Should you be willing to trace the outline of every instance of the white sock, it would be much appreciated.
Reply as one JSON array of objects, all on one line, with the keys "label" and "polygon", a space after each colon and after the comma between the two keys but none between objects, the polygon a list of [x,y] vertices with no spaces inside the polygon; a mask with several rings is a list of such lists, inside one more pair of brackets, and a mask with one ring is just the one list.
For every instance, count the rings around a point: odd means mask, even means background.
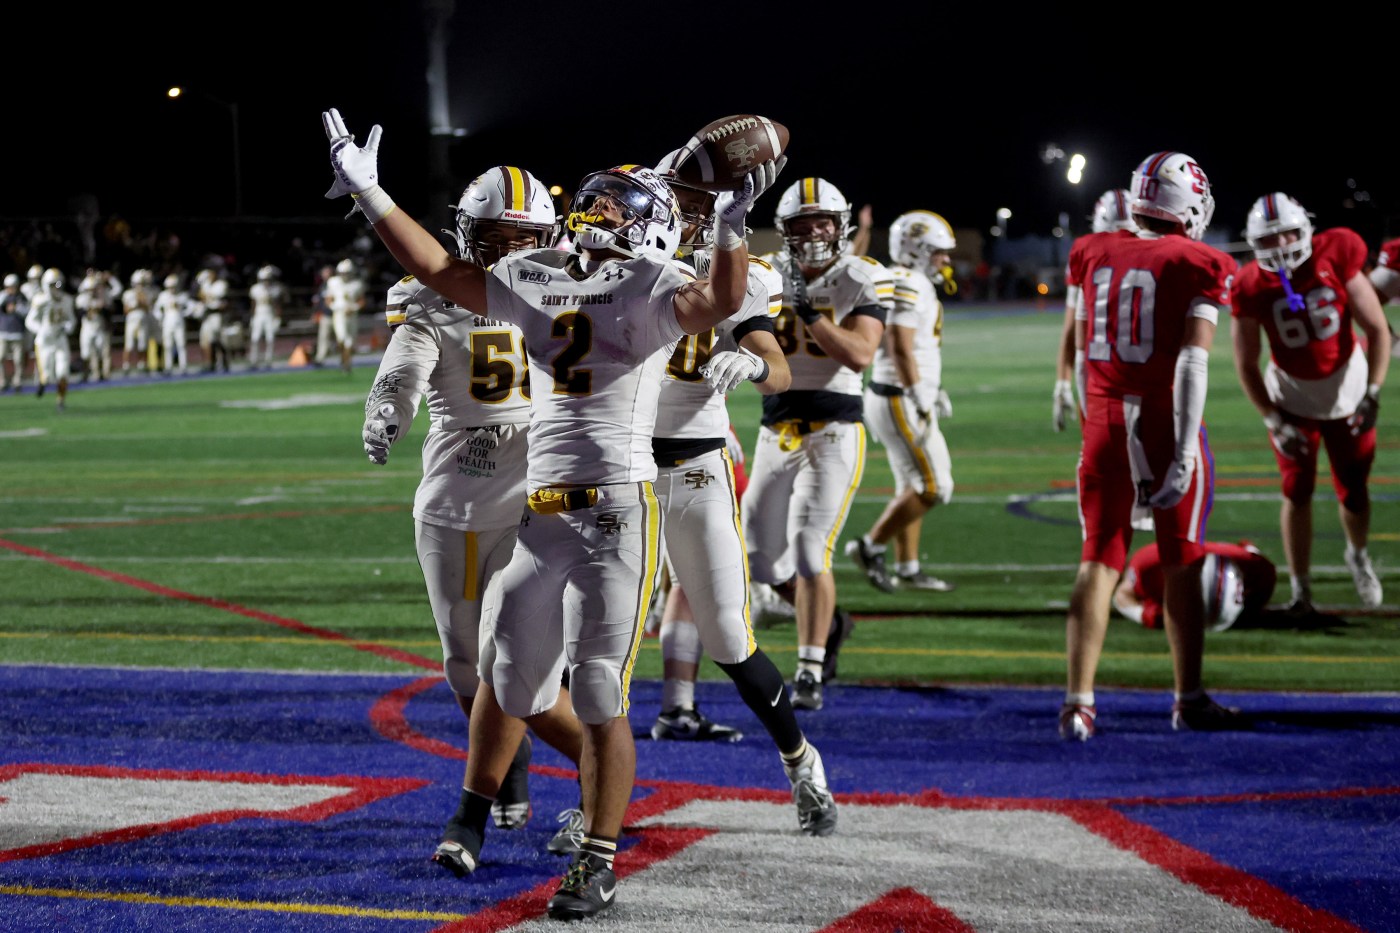
[{"label": "white sock", "polygon": [[920,571],[920,560],[914,559],[915,560],[896,562],[896,571],[899,576],[904,577],[911,577],[917,575]]},{"label": "white sock", "polygon": [[663,682],[663,687],[661,707],[664,713],[678,708],[693,708],[695,704],[694,697],[695,685],[692,681],[675,678],[666,678]]},{"label": "white sock", "polygon": [[1090,691],[1078,693],[1072,692],[1067,692],[1065,696],[1065,703],[1084,706],[1095,706],[1094,691]]},{"label": "white sock", "polygon": [[1298,575],[1290,574],[1290,582],[1293,599],[1310,599],[1310,574],[1306,574]]}]

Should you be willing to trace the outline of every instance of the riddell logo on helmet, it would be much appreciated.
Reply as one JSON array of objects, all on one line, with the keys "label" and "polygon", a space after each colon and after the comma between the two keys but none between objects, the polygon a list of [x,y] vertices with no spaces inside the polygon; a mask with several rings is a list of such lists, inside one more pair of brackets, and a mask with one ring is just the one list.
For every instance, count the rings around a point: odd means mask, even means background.
[{"label": "riddell logo on helmet", "polygon": [[528,220],[530,219],[528,214],[523,212],[507,210],[502,213],[502,219],[517,220]]}]

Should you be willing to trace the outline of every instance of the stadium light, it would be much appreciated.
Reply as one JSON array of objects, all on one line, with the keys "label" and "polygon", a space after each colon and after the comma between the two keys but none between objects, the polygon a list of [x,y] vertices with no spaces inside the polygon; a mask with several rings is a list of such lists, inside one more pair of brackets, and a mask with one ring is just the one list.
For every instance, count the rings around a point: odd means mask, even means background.
[{"label": "stadium light", "polygon": [[1079,153],[1075,153],[1070,157],[1066,177],[1069,183],[1073,185],[1077,185],[1081,183],[1086,163],[1086,157]]},{"label": "stadium light", "polygon": [[234,186],[234,196],[233,213],[235,218],[241,217],[242,209],[242,180],[238,106],[236,102],[226,101],[203,90],[179,86],[171,86],[165,94],[169,99],[176,100],[189,94],[195,94],[226,109],[230,115],[232,131],[232,143]]}]

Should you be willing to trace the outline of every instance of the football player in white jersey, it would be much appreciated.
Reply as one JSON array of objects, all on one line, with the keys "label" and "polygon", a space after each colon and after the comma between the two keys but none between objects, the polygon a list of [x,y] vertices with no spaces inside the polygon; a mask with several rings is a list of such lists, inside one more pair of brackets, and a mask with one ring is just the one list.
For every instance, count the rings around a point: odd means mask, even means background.
[{"label": "football player in white jersey", "polygon": [[[480,641],[490,638],[491,620],[482,616],[482,597],[511,557],[525,499],[530,401],[519,328],[487,319],[442,297],[410,275],[388,290],[386,318],[392,334],[366,402],[365,449],[372,463],[385,464],[390,447],[405,437],[425,396],[431,421],[422,448],[423,474],[414,502],[416,548],[443,650],[445,676],[465,716],[478,722],[477,731],[489,730],[482,717],[502,716],[490,690],[484,692],[478,705]],[[458,256],[486,268],[511,251],[553,246],[560,230],[551,196],[536,176],[518,167],[496,166],[476,178],[465,188],[455,209],[454,235]],[[532,746],[524,735],[490,810],[497,827],[518,829],[529,819],[528,774]],[[468,852],[462,834],[471,832],[462,814],[469,806],[474,781],[471,755],[466,769],[457,811],[448,821],[432,860],[460,876],[472,872],[478,853]],[[581,726],[565,701],[552,709],[554,720],[544,738],[577,764],[581,750]]]},{"label": "football player in white jersey", "polygon": [[55,383],[58,396],[57,408],[61,411],[65,408],[70,364],[70,336],[77,328],[74,297],[64,290],[64,276],[60,269],[50,267],[43,272],[39,287],[31,301],[25,324],[27,330],[35,336],[35,356],[38,379],[37,396],[42,397],[49,382]]},{"label": "football player in white jersey", "polygon": [[[664,545],[672,582],[660,628],[664,673],[662,711],[652,729],[653,738],[734,738],[739,734],[706,720],[694,703],[694,685],[702,652],[713,658],[772,737],[791,784],[801,830],[809,835],[826,836],[835,830],[838,810],[828,788],[821,756],[799,728],[780,672],[755,641],[748,596],[749,584],[733,460],[728,450],[729,422],[725,394],[749,380],[766,396],[786,390],[791,378],[786,359],[775,337],[774,321],[781,307],[782,280],[768,262],[750,257],[746,301],[737,313],[706,331],[679,339],[667,364],[661,389],[652,445],[658,468],[655,490],[664,510]],[[710,266],[716,194],[682,184],[674,176],[682,151],[670,152],[657,169],[675,193],[684,224],[681,239],[698,274]]]},{"label": "football player in white jersey", "polygon": [[348,374],[353,373],[352,364],[355,341],[358,335],[358,317],[367,300],[367,287],[353,260],[346,258],[337,263],[335,274],[326,282],[326,303],[331,313],[335,344],[339,349],[342,371]]},{"label": "football player in white jersey", "polygon": [[264,346],[262,362],[265,368],[271,369],[276,337],[288,298],[287,286],[282,282],[280,269],[274,265],[268,264],[259,268],[256,281],[249,289],[249,298],[252,305],[248,356],[250,368],[257,369],[259,364],[259,345]]},{"label": "football player in white jersey", "polygon": [[[351,196],[400,265],[434,291],[489,318],[516,324],[523,334],[532,397],[527,470],[528,497],[512,558],[485,601],[483,614],[495,613],[495,637],[482,645],[480,674],[504,712],[534,726],[559,700],[561,664],[568,663],[572,705],[584,725],[580,773],[585,824],[581,844],[547,910],[555,919],[579,919],[611,907],[618,887],[612,864],[635,777],[635,747],[627,717],[630,680],[643,633],[643,621],[659,571],[662,515],[652,484],[658,474],[650,445],[660,380],[671,345],[686,335],[705,332],[739,310],[746,296],[749,265],[743,223],[754,199],[770,185],[781,164],[764,163],[717,203],[716,249],[709,280],[690,278],[671,262],[682,225],[671,190],[650,168],[630,164],[590,174],[579,183],[567,220],[577,251],[522,250],[503,257],[488,270],[448,253],[436,238],[398,207],[378,183],[377,152],[382,128],[373,126],[363,146],[356,145],[337,110],[322,113],[335,177],[327,197]],[[524,727],[511,719],[491,741],[471,744],[499,786]],[[483,783],[462,815],[482,827],[495,788]]]},{"label": "football player in white jersey", "polygon": [[91,379],[101,381],[106,379],[110,371],[110,358],[111,336],[106,314],[108,299],[105,275],[94,269],[90,269],[79,284],[78,294],[75,299],[75,312],[79,318],[79,351],[83,370],[79,381],[85,383]]},{"label": "football player in white jersey", "polygon": [[155,314],[160,323],[162,344],[164,352],[164,373],[170,376],[177,371],[183,376],[188,370],[187,351],[188,336],[187,319],[192,315],[191,298],[182,287],[182,281],[180,275],[172,273],[164,278],[162,290],[156,295]]},{"label": "football player in white jersey", "polygon": [[837,609],[836,583],[831,568],[832,553],[863,475],[866,440],[862,409],[862,371],[870,364],[881,341],[895,290],[889,270],[873,258],[849,254],[850,206],[844,195],[827,180],[808,176],[782,193],[775,222],[787,249],[763,257],[784,275],[783,306],[776,333],[793,374],[790,390],[763,398],[763,418],[742,512],[752,576],[795,604],[798,641],[798,666],[793,683],[793,705],[799,709],[820,710],[828,639]]},{"label": "football player in white jersey", "polygon": [[135,369],[144,372],[148,366],[148,348],[153,332],[153,319],[152,314],[156,291],[151,286],[152,273],[147,269],[137,269],[132,273],[129,286],[122,292],[121,299],[124,317],[124,337],[122,361],[122,374],[130,373],[133,367],[131,358],[134,350],[136,358]]},{"label": "football player in white jersey", "polygon": [[894,311],[890,314],[882,343],[876,353],[864,398],[864,421],[886,450],[895,481],[895,494],[867,532],[847,543],[846,552],[876,588],[888,593],[897,589],[884,560],[888,541],[894,540],[896,578],[900,587],[938,591],[953,590],[952,584],[920,571],[919,550],[923,515],[933,507],[950,501],[953,489],[950,455],[938,421],[952,413],[941,385],[943,312],[933,277],[951,283],[950,252],[957,246],[953,231],[942,215],[918,209],[898,216],[889,229],[890,272],[894,282]]},{"label": "football player in white jersey", "polygon": [[222,267],[202,269],[197,275],[195,293],[201,318],[199,333],[199,342],[206,355],[206,372],[213,372],[217,368],[227,373],[230,369],[227,348],[224,341],[225,315],[228,309],[228,299],[229,285],[225,271]]}]

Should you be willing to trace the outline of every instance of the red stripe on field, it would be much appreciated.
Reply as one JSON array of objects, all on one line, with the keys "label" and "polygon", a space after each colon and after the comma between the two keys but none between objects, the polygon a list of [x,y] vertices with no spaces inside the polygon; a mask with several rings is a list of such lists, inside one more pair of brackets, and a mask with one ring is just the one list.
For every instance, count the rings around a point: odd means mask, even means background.
[{"label": "red stripe on field", "polygon": [[0,862],[42,857],[72,850],[150,837],[206,825],[227,823],[238,819],[261,818],[307,822],[324,820],[334,815],[359,808],[377,800],[428,786],[429,781],[416,778],[371,778],[352,776],[271,775],[235,772],[189,771],[166,769],[133,769],[103,766],[53,765],[33,763],[0,766],[0,783],[28,773],[34,773],[124,779],[176,781],[255,783],[285,786],[307,785],[343,787],[346,793],[320,802],[286,810],[233,809],[207,812],[167,822],[144,824],[43,844],[0,850]]},{"label": "red stripe on field", "polygon": [[264,622],[333,642],[340,643],[357,650],[420,668],[439,670],[440,664],[417,655],[377,643],[357,641],[342,633],[306,624],[293,619],[277,616],[221,600],[181,591],[112,571],[79,562],[0,537],[0,547],[71,570],[168,598],[186,601]]},{"label": "red stripe on field", "polygon": [[1327,911],[1312,908],[1264,880],[1219,862],[1207,855],[1107,807],[1073,802],[1048,803],[1042,808],[1062,813],[1118,847],[1136,854],[1180,879],[1227,903],[1237,906],[1252,915],[1294,933],[1366,933],[1362,929]]},{"label": "red stripe on field", "polygon": [[915,890],[905,887],[891,890],[878,899],[865,905],[856,911],[823,928],[820,933],[926,933],[975,933],[974,929],[945,908]]}]

